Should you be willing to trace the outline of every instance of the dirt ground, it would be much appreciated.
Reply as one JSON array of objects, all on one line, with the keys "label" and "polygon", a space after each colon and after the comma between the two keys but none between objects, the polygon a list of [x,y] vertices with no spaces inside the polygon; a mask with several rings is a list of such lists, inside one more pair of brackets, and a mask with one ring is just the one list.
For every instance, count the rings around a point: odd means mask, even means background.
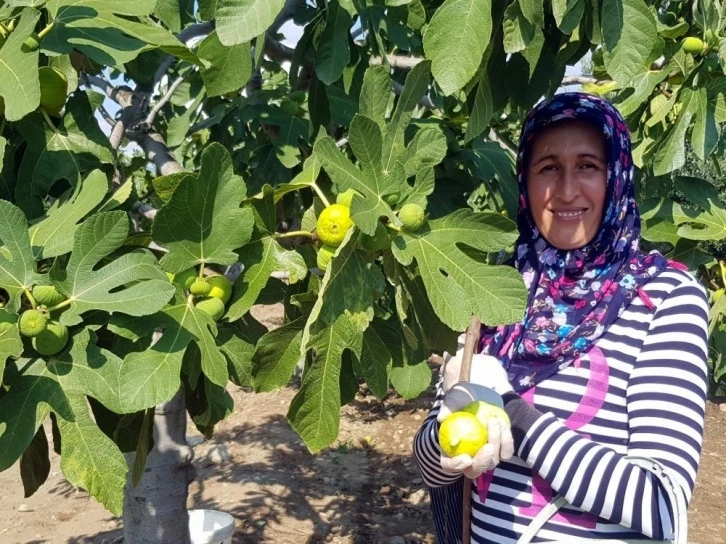
[{"label": "dirt ground", "polygon": [[[189,508],[212,508],[231,513],[237,521],[236,543],[357,543],[404,544],[435,542],[427,495],[412,459],[412,438],[425,415],[432,396],[432,390],[415,401],[405,403],[395,394],[381,402],[363,393],[342,410],[339,440],[332,448],[312,456],[284,418],[295,388],[286,388],[276,393],[256,394],[233,388],[236,412],[219,426],[214,440],[204,442],[190,425],[189,437],[194,446],[197,478],[190,487]],[[110,544],[122,536],[121,521],[111,516],[84,492],[73,489],[61,476],[58,457],[54,455],[49,479],[36,495],[25,500],[17,466],[0,474],[0,544]],[[709,402],[702,464],[690,513],[690,544],[726,544],[726,469],[726,413]],[[275,321],[269,313],[265,316],[269,326]]]}]

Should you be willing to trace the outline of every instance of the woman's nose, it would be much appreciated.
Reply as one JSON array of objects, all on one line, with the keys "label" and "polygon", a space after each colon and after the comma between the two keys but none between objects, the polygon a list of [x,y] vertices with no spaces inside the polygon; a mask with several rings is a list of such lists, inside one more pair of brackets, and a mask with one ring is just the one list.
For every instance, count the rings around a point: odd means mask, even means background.
[{"label": "woman's nose", "polygon": [[557,187],[557,197],[566,202],[572,201],[580,194],[580,182],[575,168],[563,168],[560,180]]}]

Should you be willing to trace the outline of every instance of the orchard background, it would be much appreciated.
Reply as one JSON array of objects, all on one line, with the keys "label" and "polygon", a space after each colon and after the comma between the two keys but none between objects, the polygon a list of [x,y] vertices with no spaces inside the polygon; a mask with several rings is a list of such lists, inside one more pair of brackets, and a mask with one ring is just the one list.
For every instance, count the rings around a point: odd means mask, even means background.
[{"label": "orchard background", "polygon": [[[238,420],[259,425],[258,443],[239,430],[227,442],[249,446],[239,452],[240,472],[259,452],[273,426],[261,411],[273,396],[284,403],[277,447],[301,446],[295,465],[313,467],[352,440],[375,459],[375,436],[352,437],[347,421],[363,408],[375,411],[392,404],[417,415],[429,399],[435,356],[452,349],[473,314],[491,325],[519,320],[526,302],[521,277],[505,263],[516,240],[514,154],[521,119],[537,101],[564,88],[582,88],[615,101],[631,128],[646,243],[693,268],[711,294],[711,395],[718,400],[726,389],[726,285],[723,127],[726,120],[726,6],[717,1],[573,0],[155,0],[7,0],[0,3],[0,162],[0,470],[20,476],[24,495],[48,492],[49,476],[81,490],[122,521],[126,542],[188,542],[185,520],[190,488],[206,481],[186,437],[188,424],[211,443]],[[348,201],[354,226],[322,261],[318,216],[336,200]],[[334,489],[356,479],[351,462],[325,485]],[[425,210],[423,226],[401,212],[412,206]],[[409,444],[417,420],[412,418],[395,445]],[[366,482],[387,466],[382,461],[366,467]],[[410,464],[392,488],[414,479]],[[298,496],[306,494],[305,480],[294,487]],[[332,510],[361,509],[342,503]],[[231,457],[218,449],[210,458]]]}]

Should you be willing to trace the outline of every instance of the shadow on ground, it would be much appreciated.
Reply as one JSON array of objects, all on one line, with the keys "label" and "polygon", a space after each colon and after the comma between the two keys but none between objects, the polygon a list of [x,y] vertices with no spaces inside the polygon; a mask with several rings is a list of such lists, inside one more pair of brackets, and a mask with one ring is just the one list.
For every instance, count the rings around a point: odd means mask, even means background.
[{"label": "shadow on ground", "polygon": [[[343,410],[338,446],[312,455],[284,416],[290,401],[286,393],[265,404],[263,396],[234,392],[239,410],[220,426],[213,439],[195,447],[197,478],[189,487],[189,507],[221,510],[234,516],[238,526],[232,543],[310,544],[322,542],[368,544],[407,544],[433,542],[433,527],[428,499],[411,454],[411,438],[422,418],[420,410],[431,401],[424,398],[409,402],[382,402],[360,396]],[[123,533],[118,530],[70,541],[66,544],[110,544]],[[225,463],[211,462],[210,451],[224,447],[230,457]]]}]

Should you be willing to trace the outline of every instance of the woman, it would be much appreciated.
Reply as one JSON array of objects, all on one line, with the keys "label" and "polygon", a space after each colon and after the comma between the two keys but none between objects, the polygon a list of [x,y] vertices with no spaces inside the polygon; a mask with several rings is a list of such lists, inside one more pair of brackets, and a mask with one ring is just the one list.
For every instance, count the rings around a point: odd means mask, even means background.
[{"label": "woman", "polygon": [[[515,543],[544,505],[559,494],[568,504],[536,534],[541,540],[565,542],[581,539],[670,539],[673,524],[663,489],[654,476],[624,457],[628,454],[655,458],[674,471],[688,501],[693,489],[701,451],[707,383],[707,300],[704,288],[683,267],[654,252],[646,254],[639,250],[640,219],[634,199],[633,168],[629,135],[623,119],[613,107],[600,98],[579,93],[565,93],[539,104],[529,115],[523,127],[517,163],[520,203],[518,225],[520,234],[514,264],[523,275],[529,294],[527,313],[520,324],[483,330],[480,351],[473,360],[471,384],[457,383],[461,351],[446,363],[434,406],[415,438],[415,455],[425,482],[431,489],[433,510],[440,541],[446,544],[460,540],[462,474],[473,479],[471,537],[473,542]],[[468,455],[446,458],[438,444],[438,425],[448,415],[476,398],[502,404],[512,424],[494,418],[489,425],[490,442],[472,459]]]}]

